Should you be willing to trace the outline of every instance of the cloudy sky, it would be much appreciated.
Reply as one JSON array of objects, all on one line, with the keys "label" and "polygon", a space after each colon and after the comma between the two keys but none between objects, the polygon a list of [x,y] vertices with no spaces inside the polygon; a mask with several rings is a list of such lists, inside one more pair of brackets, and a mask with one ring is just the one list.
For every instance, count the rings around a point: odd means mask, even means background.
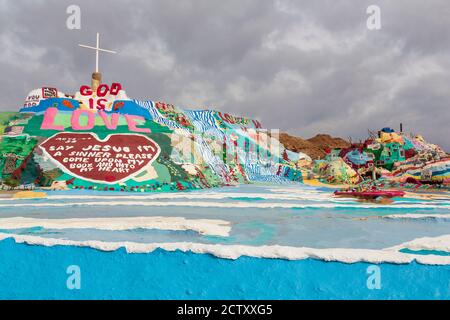
[{"label": "cloudy sky", "polygon": [[[212,108],[260,119],[266,128],[276,128],[307,138],[320,132],[357,139],[365,137],[369,128],[373,130],[386,126],[397,127],[402,121],[406,130],[421,133],[429,140],[450,149],[450,2],[446,0],[309,0],[141,0],[126,1],[58,0],[0,0],[0,110],[17,110],[30,90],[44,85],[56,87],[65,93],[75,93],[81,84],[89,84],[95,62],[93,52],[78,47],[77,43],[94,44],[96,31],[102,33],[101,46],[119,51],[117,55],[105,54],[100,57],[100,68],[106,83],[120,81],[130,97],[165,101],[187,108]],[[81,30],[70,30],[66,27],[67,7],[73,3],[81,7]],[[381,7],[381,30],[368,30],[366,9],[371,3]]]}]

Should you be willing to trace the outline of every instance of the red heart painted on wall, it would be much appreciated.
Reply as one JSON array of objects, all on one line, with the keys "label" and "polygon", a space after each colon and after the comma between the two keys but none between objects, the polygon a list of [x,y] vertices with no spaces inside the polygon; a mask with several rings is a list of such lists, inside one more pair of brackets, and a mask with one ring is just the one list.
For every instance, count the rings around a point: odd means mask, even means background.
[{"label": "red heart painted on wall", "polygon": [[136,175],[141,172],[159,156],[160,148],[158,144],[146,136],[138,134],[114,134],[110,135],[101,141],[95,133],[79,133],[65,132],[58,133],[41,143],[40,147],[48,157],[50,157],[55,164],[65,172],[81,179],[96,182],[111,184],[124,181]]}]

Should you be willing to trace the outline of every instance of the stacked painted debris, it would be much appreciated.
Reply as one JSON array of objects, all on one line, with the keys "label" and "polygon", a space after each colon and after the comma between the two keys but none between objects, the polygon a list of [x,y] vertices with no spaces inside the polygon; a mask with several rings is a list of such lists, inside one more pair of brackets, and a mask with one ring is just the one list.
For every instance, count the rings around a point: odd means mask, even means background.
[{"label": "stacked painted debris", "polygon": [[[156,192],[187,190],[261,181],[279,182],[302,181],[302,172],[283,159],[285,149],[278,139],[262,128],[258,121],[211,110],[185,110],[166,103],[130,99],[119,83],[114,83],[110,86],[98,83],[94,87],[84,86],[74,95],[67,95],[54,88],[42,88],[31,91],[19,112],[0,113],[0,189],[22,188],[28,186],[53,190],[74,189],[115,191]],[[302,157],[291,152],[291,157]]]},{"label": "stacked painted debris", "polygon": [[[385,185],[401,187],[428,188],[448,186],[450,182],[450,157],[439,146],[426,142],[422,136],[414,136],[409,134],[396,132],[390,128],[384,128],[363,143],[349,144],[341,148],[330,148],[324,157],[315,160],[309,164],[304,164],[302,168],[305,172],[308,168],[313,175],[304,174],[304,178],[312,176],[326,183],[356,185],[354,184],[385,186]],[[315,139],[301,140],[300,148],[309,147],[316,156],[318,146],[311,147],[303,141],[311,141]],[[283,138],[288,141],[286,147],[295,150],[299,149],[293,142],[298,140]],[[333,140],[328,139],[331,147]]]},{"label": "stacked painted debris", "polygon": [[426,184],[432,183],[441,184],[449,183],[450,173],[450,158],[439,146],[426,142],[422,136],[414,136],[403,133],[400,134],[389,128],[383,128],[379,133],[379,137],[374,140],[367,140],[365,144],[365,151],[373,154],[376,166],[388,170],[380,174],[394,181],[405,182],[408,180]]}]

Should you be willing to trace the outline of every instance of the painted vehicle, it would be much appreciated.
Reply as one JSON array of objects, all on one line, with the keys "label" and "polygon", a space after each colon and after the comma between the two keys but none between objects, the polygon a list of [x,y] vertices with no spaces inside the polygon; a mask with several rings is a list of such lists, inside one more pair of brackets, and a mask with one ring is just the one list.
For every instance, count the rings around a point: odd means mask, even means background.
[{"label": "painted vehicle", "polygon": [[365,199],[375,199],[381,197],[386,198],[403,197],[405,194],[405,192],[398,190],[371,190],[361,191],[347,190],[345,191],[335,191],[334,194],[336,196],[347,196]]}]

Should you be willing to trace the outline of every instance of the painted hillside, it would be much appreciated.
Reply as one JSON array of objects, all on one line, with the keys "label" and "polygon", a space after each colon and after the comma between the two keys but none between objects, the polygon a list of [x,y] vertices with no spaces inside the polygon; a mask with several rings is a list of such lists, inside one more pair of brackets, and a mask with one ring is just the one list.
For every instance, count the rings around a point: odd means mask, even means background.
[{"label": "painted hillside", "polygon": [[387,182],[395,187],[425,187],[448,186],[450,179],[450,158],[439,146],[429,143],[421,135],[412,135],[384,128],[361,143],[351,144],[342,139],[320,134],[306,140],[273,130],[265,130],[259,121],[213,110],[189,110],[166,103],[149,100],[143,101],[129,98],[118,82],[109,86],[93,79],[91,87],[84,85],[73,95],[66,94],[55,88],[43,87],[30,92],[18,112],[0,112],[0,190],[44,189],[53,190],[73,189],[115,191],[157,192],[191,190],[255,182],[319,181],[323,183],[352,185],[377,183],[383,187]]},{"label": "painted hillside", "polygon": [[111,85],[84,86],[74,95],[68,95],[55,88],[45,87],[33,90],[28,95],[22,108],[17,112],[0,113],[0,185],[2,189],[48,189],[52,190],[73,189],[143,192],[189,190],[261,181],[302,181],[301,172],[291,167],[281,155],[286,152],[274,133],[263,130],[259,121],[211,110],[186,110],[170,104],[148,100],[144,101],[129,98],[118,82]]}]

